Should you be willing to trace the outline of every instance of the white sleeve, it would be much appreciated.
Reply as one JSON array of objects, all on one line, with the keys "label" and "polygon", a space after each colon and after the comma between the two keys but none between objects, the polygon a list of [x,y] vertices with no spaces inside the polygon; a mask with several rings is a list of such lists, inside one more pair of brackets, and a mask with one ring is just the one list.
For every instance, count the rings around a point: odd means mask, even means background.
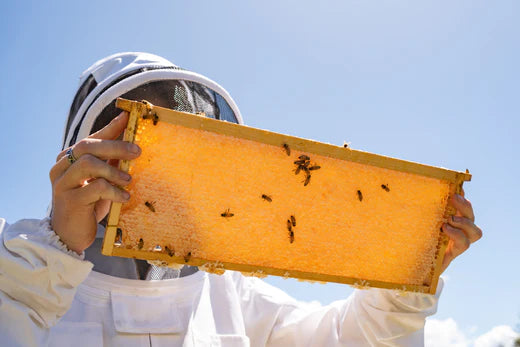
[{"label": "white sleeve", "polygon": [[47,339],[48,329],[56,323],[69,309],[74,297],[77,287],[88,275],[92,268],[92,264],[68,249],[50,227],[49,220],[22,220],[12,225],[8,225],[4,219],[0,219],[0,339],[4,345],[28,345],[35,346],[40,345]]},{"label": "white sleeve", "polygon": [[402,293],[398,291],[374,288],[370,289],[356,290],[348,299],[334,302],[327,306],[298,302],[282,291],[256,278],[236,276],[237,290],[240,296],[246,332],[254,346],[415,346],[424,346],[424,326],[426,317],[436,312],[438,299],[442,288],[442,280],[440,280],[436,295],[413,293]]}]

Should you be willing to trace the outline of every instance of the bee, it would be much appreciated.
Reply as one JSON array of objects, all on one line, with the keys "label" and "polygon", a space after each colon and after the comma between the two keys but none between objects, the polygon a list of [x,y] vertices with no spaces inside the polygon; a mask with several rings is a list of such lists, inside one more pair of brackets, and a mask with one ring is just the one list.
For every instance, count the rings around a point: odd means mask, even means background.
[{"label": "bee", "polygon": [[153,104],[149,102],[148,101],[143,99],[143,100],[140,101],[145,105],[147,111],[147,115],[150,115],[151,111],[153,108]]},{"label": "bee", "polygon": [[138,248],[140,251],[143,247],[144,245],[144,241],[141,237],[138,244]]},{"label": "bee", "polygon": [[287,222],[287,228],[291,233],[292,229],[292,224],[291,220],[288,219]]},{"label": "bee", "polygon": [[295,227],[296,225],[296,220],[294,216],[295,215],[291,215],[290,217],[292,225],[293,226]]},{"label": "bee", "polygon": [[269,196],[265,194],[262,194],[261,198],[269,202],[272,202],[272,198]]},{"label": "bee", "polygon": [[466,169],[465,173],[469,174],[469,172],[470,174],[469,169],[466,168]]},{"label": "bee", "polygon": [[297,175],[298,175],[302,168],[302,166],[300,165],[298,166],[297,167],[294,171],[296,176]]},{"label": "bee", "polygon": [[153,123],[153,125],[157,125],[159,118],[156,113],[153,113],[151,112],[153,105],[144,101],[142,101],[147,103],[146,108],[147,106],[147,113],[141,117],[144,119],[152,119]]},{"label": "bee", "polygon": [[344,141],[343,146],[344,148],[348,148],[349,147],[349,143],[345,142]]},{"label": "bee", "polygon": [[289,155],[290,157],[290,148],[288,144],[284,143],[283,146],[284,149],[288,157]]},{"label": "bee", "polygon": [[235,214],[231,213],[229,207],[225,212],[221,213],[221,216],[225,218],[233,217],[234,215]]},{"label": "bee", "polygon": [[309,159],[311,158],[306,155],[302,155],[304,154],[300,155],[298,158],[301,160],[305,160],[303,161],[311,160]]},{"label": "bee", "polygon": [[293,243],[294,241],[294,233],[291,229],[291,231],[289,231],[289,235],[290,243]]},{"label": "bee", "polygon": [[390,190],[388,186],[389,185],[382,184],[381,187],[383,189],[387,192],[391,191]]},{"label": "bee", "polygon": [[165,246],[165,250],[167,254],[171,257],[174,255],[174,251],[167,246]]},{"label": "bee", "polygon": [[156,212],[155,207],[155,203],[157,202],[153,201],[153,202],[146,201],[145,204],[148,209],[150,209],[150,211],[155,212]]},{"label": "bee", "polygon": [[305,180],[303,182],[305,187],[306,186],[309,184],[311,177],[311,176],[307,171],[307,174]]},{"label": "bee", "polygon": [[308,168],[309,171],[316,170],[320,169],[321,167],[322,166],[315,165]]},{"label": "bee", "polygon": [[154,126],[157,125],[159,118],[156,114],[153,114],[152,117],[153,124]]},{"label": "bee", "polygon": [[154,125],[156,125],[158,122],[159,118],[156,113],[151,113],[151,111],[147,111],[149,112],[141,117],[144,119],[150,119],[152,120]]},{"label": "bee", "polygon": [[363,196],[361,191],[359,190],[357,190],[357,193],[359,201],[362,201],[363,200]]},{"label": "bee", "polygon": [[184,256],[184,259],[185,263],[189,262],[189,261],[191,257],[191,252],[188,252],[186,256]]},{"label": "bee", "polygon": [[122,244],[122,229],[118,228],[117,228],[115,241],[114,244],[116,246],[121,246]]},{"label": "bee", "polygon": [[303,166],[307,166],[309,165],[309,161],[307,160],[302,159],[294,161],[294,164],[302,166],[303,164]]}]

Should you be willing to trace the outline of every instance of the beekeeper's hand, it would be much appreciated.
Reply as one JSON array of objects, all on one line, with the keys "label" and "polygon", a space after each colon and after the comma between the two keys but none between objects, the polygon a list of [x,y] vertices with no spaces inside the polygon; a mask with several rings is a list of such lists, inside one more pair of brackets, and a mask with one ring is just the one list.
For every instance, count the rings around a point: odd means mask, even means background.
[{"label": "beekeeper's hand", "polygon": [[478,240],[482,237],[482,231],[475,223],[475,218],[472,206],[469,200],[464,197],[464,191],[461,195],[455,194],[451,199],[450,203],[457,211],[455,215],[446,223],[442,227],[442,229],[450,238],[447,248],[442,266],[442,273],[448,266],[452,260],[469,249],[470,245]]},{"label": "beekeeper's hand", "polygon": [[80,254],[94,242],[98,223],[107,215],[111,201],[118,202],[125,202],[130,198],[129,193],[117,186],[127,186],[132,177],[115,167],[119,159],[134,159],[140,155],[140,148],[136,145],[122,141],[116,140],[124,130],[128,121],[128,113],[123,112],[104,128],[72,146],[74,156],[77,160],[71,164],[66,149],[59,154],[56,163],[50,171],[50,179],[52,184],[53,202],[51,225],[53,229],[63,242],[72,250]]}]

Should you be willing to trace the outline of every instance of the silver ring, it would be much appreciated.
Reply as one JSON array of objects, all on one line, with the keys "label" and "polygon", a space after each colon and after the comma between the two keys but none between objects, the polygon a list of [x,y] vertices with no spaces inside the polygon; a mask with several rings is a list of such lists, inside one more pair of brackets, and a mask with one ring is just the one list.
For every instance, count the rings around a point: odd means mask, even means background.
[{"label": "silver ring", "polygon": [[67,158],[70,164],[74,164],[73,163],[78,160],[77,159],[74,155],[72,147],[66,151]]}]

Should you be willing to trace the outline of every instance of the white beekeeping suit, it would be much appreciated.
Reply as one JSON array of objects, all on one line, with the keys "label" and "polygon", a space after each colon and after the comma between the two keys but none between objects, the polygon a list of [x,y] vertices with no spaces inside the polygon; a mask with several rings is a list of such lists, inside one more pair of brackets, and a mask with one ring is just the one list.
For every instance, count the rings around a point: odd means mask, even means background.
[{"label": "white beekeeping suit", "polygon": [[[347,299],[323,307],[298,302],[283,292],[255,278],[244,277],[239,273],[228,271],[222,276],[205,273],[189,266],[179,271],[165,271],[131,259],[101,256],[100,249],[104,228],[99,225],[96,242],[80,255],[67,249],[51,227],[49,217],[42,220],[22,220],[10,225],[0,218],[0,346],[7,346],[248,346],[423,346],[423,330],[426,316],[435,313],[442,280],[436,296],[412,293],[403,296],[395,291],[379,289],[357,290]],[[216,83],[198,74],[180,69],[163,58],[143,53],[124,53],[111,56],[96,63],[82,75],[80,86],[72,105],[64,136],[64,149],[106,125],[117,114],[113,102],[119,95],[138,100],[145,99],[156,105],[192,112],[203,112],[208,116],[223,120],[243,123],[238,108],[226,91]]]}]

